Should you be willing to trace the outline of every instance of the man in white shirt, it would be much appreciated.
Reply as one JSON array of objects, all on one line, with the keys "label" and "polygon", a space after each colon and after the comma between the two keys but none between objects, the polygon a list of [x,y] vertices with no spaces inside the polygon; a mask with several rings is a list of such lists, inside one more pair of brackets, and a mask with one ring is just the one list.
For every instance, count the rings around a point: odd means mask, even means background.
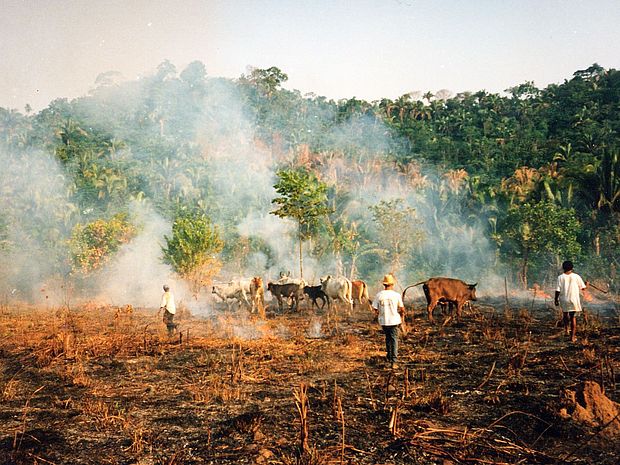
[{"label": "man in white shirt", "polygon": [[395,284],[395,280],[392,274],[386,274],[383,281],[384,290],[380,291],[375,297],[373,301],[372,306],[378,318],[378,322],[382,327],[385,334],[386,344],[387,359],[392,369],[398,368],[397,362],[398,350],[398,328],[402,321],[401,315],[404,311],[404,305],[400,294],[393,290]]},{"label": "man in white shirt", "polygon": [[163,294],[160,306],[160,311],[163,310],[164,312],[163,317],[163,321],[167,328],[168,334],[171,337],[174,333],[174,329],[176,328],[176,324],[173,322],[174,316],[176,312],[176,308],[173,294],[170,290],[168,285],[163,285],[164,294]]},{"label": "man in white shirt", "polygon": [[565,334],[569,335],[569,323],[570,327],[571,342],[576,342],[576,316],[577,312],[582,312],[580,297],[580,291],[586,289],[587,285],[578,274],[573,272],[573,263],[570,261],[564,261],[562,267],[564,272],[558,277],[557,285],[554,302],[556,306],[560,306],[563,313],[563,325],[565,330]]}]

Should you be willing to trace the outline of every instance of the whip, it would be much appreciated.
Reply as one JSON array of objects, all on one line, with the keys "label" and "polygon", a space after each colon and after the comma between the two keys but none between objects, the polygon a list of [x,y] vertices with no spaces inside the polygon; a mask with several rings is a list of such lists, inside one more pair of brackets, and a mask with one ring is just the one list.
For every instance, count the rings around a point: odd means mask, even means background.
[{"label": "whip", "polygon": [[587,284],[588,287],[591,287],[603,293],[607,294],[609,292],[608,290],[604,290],[589,282]]}]

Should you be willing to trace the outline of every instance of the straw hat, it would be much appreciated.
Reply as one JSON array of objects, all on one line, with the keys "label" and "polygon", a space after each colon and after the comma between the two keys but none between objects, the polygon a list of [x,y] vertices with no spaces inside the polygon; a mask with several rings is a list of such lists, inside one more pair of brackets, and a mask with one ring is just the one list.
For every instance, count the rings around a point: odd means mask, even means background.
[{"label": "straw hat", "polygon": [[384,276],[383,283],[385,285],[393,285],[395,284],[395,280],[392,274],[387,274]]}]

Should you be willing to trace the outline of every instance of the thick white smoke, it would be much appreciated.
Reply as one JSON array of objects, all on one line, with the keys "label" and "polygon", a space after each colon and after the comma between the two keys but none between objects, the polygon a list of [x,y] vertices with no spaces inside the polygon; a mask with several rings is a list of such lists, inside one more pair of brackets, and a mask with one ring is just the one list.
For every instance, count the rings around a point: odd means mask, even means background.
[{"label": "thick white smoke", "polygon": [[[152,106],[178,106],[172,119],[154,113],[148,117],[158,121],[154,137],[163,148],[141,153],[126,149],[115,154],[118,160],[150,170],[145,176],[155,203],[158,195],[176,195],[186,200],[199,201],[230,244],[238,239],[256,238],[266,245],[266,250],[249,252],[243,264],[225,263],[217,281],[260,275],[266,280],[277,278],[280,271],[290,271],[293,276],[300,274],[296,222],[272,216],[276,170],[300,164],[295,146],[289,150],[278,143],[270,148],[258,135],[246,102],[234,84],[227,80],[210,79],[205,92],[188,102],[178,85],[166,87],[166,93],[153,96]],[[402,285],[437,275],[453,276],[472,282],[490,280],[495,259],[493,247],[484,231],[485,225],[462,216],[461,209],[465,191],[438,194],[443,174],[430,167],[421,169],[419,176],[429,181],[414,186],[406,170],[392,161],[398,141],[387,127],[377,119],[365,116],[337,122],[336,116],[323,108],[310,106],[296,116],[305,120],[297,139],[307,147],[320,147],[314,155],[319,161],[313,165],[322,180],[337,190],[349,193],[346,203],[339,206],[341,213],[360,228],[372,232],[374,227],[371,207],[382,201],[401,199],[405,206],[415,209],[415,220],[424,238],[413,256],[424,263],[407,260],[398,278]],[[7,168],[0,173],[3,193],[0,203],[9,221],[9,243],[28,245],[1,256],[11,258],[12,265],[3,280],[9,293],[19,280],[31,295],[40,293],[52,276],[67,277],[68,265],[46,250],[45,235],[67,236],[77,216],[66,208],[69,188],[63,169],[51,156],[39,153],[21,156],[0,152],[0,161]],[[179,298],[191,302],[187,289],[161,261],[162,237],[170,232],[170,223],[145,201],[129,207],[133,222],[139,226],[139,234],[118,253],[97,276],[90,289],[103,301],[117,305],[157,306],[163,282],[170,283]],[[102,88],[79,102],[80,111],[121,140],[127,139],[139,127],[127,127],[114,121],[115,115],[129,113],[144,99],[141,84],[135,82],[116,87]],[[315,284],[321,275],[337,273],[339,266],[337,258],[328,253],[318,259],[312,257],[313,242],[304,243],[304,279]],[[366,262],[365,275],[359,277],[375,284],[389,270],[381,260],[376,260],[373,269]],[[180,130],[193,134],[193,140],[179,145],[175,136]],[[194,306],[198,309],[205,306],[200,299]],[[273,120],[279,116],[274,114],[265,119]],[[379,239],[370,237],[380,247]]]}]

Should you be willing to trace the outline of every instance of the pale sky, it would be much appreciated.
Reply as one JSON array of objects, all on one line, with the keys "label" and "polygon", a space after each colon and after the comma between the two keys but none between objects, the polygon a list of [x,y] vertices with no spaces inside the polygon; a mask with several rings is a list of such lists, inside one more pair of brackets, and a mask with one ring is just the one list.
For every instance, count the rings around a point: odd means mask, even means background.
[{"label": "pale sky", "polygon": [[290,77],[285,87],[337,99],[355,97],[372,100],[384,97],[395,98],[407,92],[448,89],[455,93],[468,90],[497,92],[529,80],[540,87],[570,79],[574,71],[586,68],[595,62],[606,68],[620,68],[620,0],[253,0],[0,0],[0,106],[22,110],[28,102],[37,112],[56,98],[86,95],[100,73],[117,70],[128,81],[153,72],[160,63],[168,58],[180,73],[189,62],[202,60],[210,77],[238,78],[250,66],[265,68],[276,65]]}]

